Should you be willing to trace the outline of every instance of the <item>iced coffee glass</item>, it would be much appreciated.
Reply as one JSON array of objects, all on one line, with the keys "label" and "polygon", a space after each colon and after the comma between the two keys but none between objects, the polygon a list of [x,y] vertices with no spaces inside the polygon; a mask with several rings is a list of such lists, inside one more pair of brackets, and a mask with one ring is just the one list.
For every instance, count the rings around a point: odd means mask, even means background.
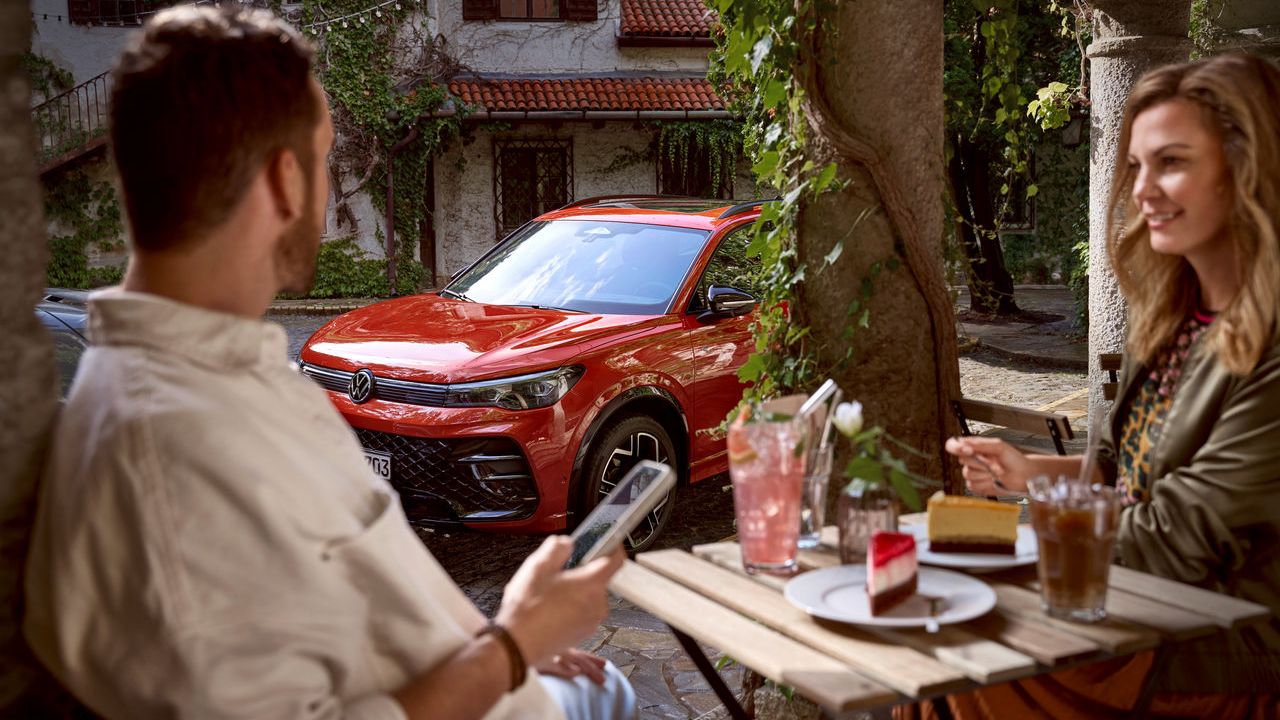
[{"label": "iced coffee glass", "polygon": [[800,522],[801,489],[804,471],[804,459],[796,450],[802,438],[802,430],[791,418],[804,396],[765,403],[751,414],[751,418],[739,418],[730,425],[728,435],[730,475],[733,489],[735,516],[744,569],[751,574],[762,573],[786,575],[795,571]]},{"label": "iced coffee glass", "polygon": [[1060,477],[1055,480],[1041,475],[1028,481],[1031,521],[1037,536],[1039,550],[1038,571],[1043,609],[1052,617],[1084,622],[1098,622],[1106,617],[1106,592],[1120,510],[1119,498],[1114,489],[1106,486],[1085,484],[1073,478]]}]

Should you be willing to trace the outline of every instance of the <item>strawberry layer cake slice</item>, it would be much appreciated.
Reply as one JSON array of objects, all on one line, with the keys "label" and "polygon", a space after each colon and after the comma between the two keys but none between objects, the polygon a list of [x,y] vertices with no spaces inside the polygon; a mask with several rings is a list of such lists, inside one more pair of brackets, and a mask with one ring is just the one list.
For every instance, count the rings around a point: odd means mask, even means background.
[{"label": "strawberry layer cake slice", "polygon": [[918,568],[915,537],[911,534],[882,531],[875,531],[871,537],[868,547],[867,570],[867,591],[872,616],[883,614],[916,592]]}]

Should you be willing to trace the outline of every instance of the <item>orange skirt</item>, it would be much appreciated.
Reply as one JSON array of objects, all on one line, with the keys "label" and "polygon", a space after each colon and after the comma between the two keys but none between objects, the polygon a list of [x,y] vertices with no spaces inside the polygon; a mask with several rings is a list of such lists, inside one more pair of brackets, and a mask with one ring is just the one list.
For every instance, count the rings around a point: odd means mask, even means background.
[{"label": "orange skirt", "polygon": [[[1152,667],[1155,654],[1145,651],[1131,657],[1114,659],[1029,679],[1001,684],[945,698],[947,708],[954,720],[1004,720],[1010,718],[1051,718],[1055,720],[1097,720],[1129,718]],[[1223,695],[1158,693],[1153,698],[1149,708],[1151,716],[1254,720],[1271,720],[1280,716],[1280,699],[1273,695]],[[946,720],[930,701],[894,708],[894,720]]]}]

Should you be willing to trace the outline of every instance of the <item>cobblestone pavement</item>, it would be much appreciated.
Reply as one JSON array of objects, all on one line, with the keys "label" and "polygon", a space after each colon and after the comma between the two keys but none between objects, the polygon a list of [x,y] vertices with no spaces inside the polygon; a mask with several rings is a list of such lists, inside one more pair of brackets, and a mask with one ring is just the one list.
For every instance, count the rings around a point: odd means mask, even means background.
[{"label": "cobblestone pavement", "polygon": [[[717,718],[726,716],[711,690],[661,622],[627,602],[613,597],[610,614],[598,632],[583,645],[614,662],[631,680],[639,698],[642,718]],[[490,534],[465,530],[442,531],[419,527],[420,538],[469,597],[487,614],[493,614],[501,599],[502,588],[522,561],[542,540],[537,537]],[[980,346],[960,357],[961,386],[965,396],[1038,408],[1069,395],[1086,385],[1082,371],[1056,369],[1022,356]],[[695,486],[681,488],[674,514],[660,542],[661,547],[688,547],[725,538],[733,533],[731,493],[723,491],[727,478],[713,478]],[[817,708],[798,698],[790,701],[768,688],[757,692],[758,718],[818,718]],[[325,315],[278,313],[267,318],[283,324],[289,337],[290,356],[294,358],[305,339],[331,316]],[[1030,294],[1023,306],[1042,312],[1066,315],[1069,311],[1069,294],[1060,288]],[[1060,343],[1078,343],[1066,321],[1040,327],[1037,335],[1056,334]],[[740,688],[742,669],[731,664],[720,672],[732,689]],[[720,654],[711,647],[704,650],[714,661]]]}]

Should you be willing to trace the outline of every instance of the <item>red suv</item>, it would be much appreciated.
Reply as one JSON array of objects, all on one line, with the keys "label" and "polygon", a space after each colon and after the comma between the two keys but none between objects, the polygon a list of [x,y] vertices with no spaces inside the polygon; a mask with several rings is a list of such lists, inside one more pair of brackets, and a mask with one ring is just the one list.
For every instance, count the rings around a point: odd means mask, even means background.
[{"label": "red suv", "polygon": [[[336,317],[308,340],[299,356],[301,370],[322,386],[357,434],[372,468],[396,487],[413,519],[487,529],[550,532],[573,526],[638,459],[653,459],[678,467],[682,482],[696,482],[727,471],[723,421],[743,395],[737,372],[752,349],[749,327],[757,302],[759,262],[745,253],[761,204],[657,197],[588,199],[540,216],[503,240],[437,292],[386,301]],[[629,538],[634,549],[647,548],[670,518],[676,491]]]}]

